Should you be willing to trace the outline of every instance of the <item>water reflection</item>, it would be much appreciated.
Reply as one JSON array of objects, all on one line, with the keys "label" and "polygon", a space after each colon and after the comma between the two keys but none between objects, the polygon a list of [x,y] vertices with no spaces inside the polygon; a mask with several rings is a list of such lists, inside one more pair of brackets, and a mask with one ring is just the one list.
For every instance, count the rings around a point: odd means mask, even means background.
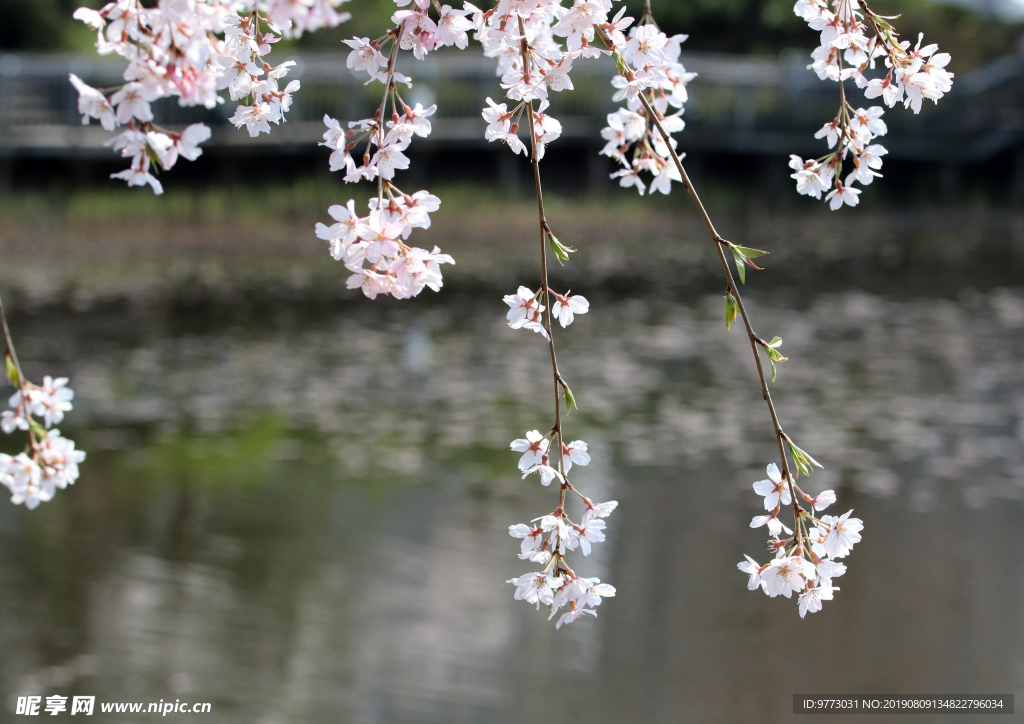
[{"label": "water reflection", "polygon": [[835,602],[802,623],[793,604],[749,593],[734,566],[744,552],[761,555],[762,533],[746,526],[759,501],[748,489],[772,454],[773,445],[743,336],[723,331],[721,298],[600,298],[563,339],[562,362],[583,409],[569,417],[570,435],[590,441],[594,462],[577,475],[582,488],[621,502],[608,539],[578,570],[614,582],[620,594],[600,608],[600,617],[556,632],[542,615],[513,600],[506,579],[524,571],[506,527],[550,510],[552,492],[519,480],[507,441],[543,424],[548,396],[544,347],[504,327],[500,308],[456,296],[438,307],[354,304],[324,310],[293,306],[219,319],[86,316],[23,319],[22,357],[72,373],[79,396],[72,431],[91,454],[79,484],[34,513],[0,505],[0,686],[5,694],[95,694],[103,701],[210,700],[218,722],[513,722],[567,708],[575,717],[594,722],[788,721],[792,693],[879,694],[1020,693],[1024,688],[1020,499],[1024,491],[1024,384],[1021,373],[1024,291],[965,292],[954,300],[842,292],[803,296],[781,289],[750,295],[760,329],[783,337],[787,355],[777,386],[781,413],[795,439],[828,466],[809,486],[838,488],[842,510],[855,506],[868,526]]}]

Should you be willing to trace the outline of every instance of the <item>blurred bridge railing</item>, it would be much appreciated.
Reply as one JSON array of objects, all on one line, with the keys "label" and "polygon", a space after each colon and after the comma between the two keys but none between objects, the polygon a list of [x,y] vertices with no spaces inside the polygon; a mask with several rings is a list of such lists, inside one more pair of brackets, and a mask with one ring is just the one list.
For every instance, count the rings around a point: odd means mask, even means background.
[{"label": "blurred bridge railing", "polygon": [[[817,156],[825,153],[825,142],[813,139],[813,132],[834,116],[839,102],[835,84],[820,82],[806,67],[806,55],[795,52],[778,60],[691,53],[681,58],[686,68],[699,74],[690,86],[690,99],[684,116],[688,127],[679,137],[682,148],[696,151]],[[76,108],[77,95],[66,78],[71,71],[98,88],[119,85],[124,64],[120,59],[61,54],[8,54],[0,56],[0,158],[100,156],[111,153],[102,145],[110,136],[96,125],[82,126]],[[885,114],[891,132],[884,142],[894,157],[954,163],[979,161],[1020,145],[1024,132],[1024,58],[1007,57],[981,70],[958,77],[953,90],[937,107],[929,101],[919,116],[899,108]],[[290,76],[303,81],[287,123],[255,139],[226,122],[236,104],[228,102],[215,109],[181,108],[172,100],[159,101],[154,109],[158,122],[172,128],[200,120],[212,126],[214,135],[206,148],[258,154],[291,152],[322,140],[324,113],[345,121],[371,116],[379,103],[380,84],[366,86],[345,67],[345,53],[308,53],[291,56],[299,64]],[[486,146],[480,112],[488,95],[497,100],[503,96],[494,73],[495,62],[471,51],[433,53],[423,62],[408,61],[399,67],[414,78],[415,85],[406,100],[439,104],[432,137],[423,143],[470,148]],[[611,102],[613,63],[605,59],[579,63],[573,74],[575,91],[552,94],[552,113],[561,120],[568,143],[598,147],[605,115],[617,106]],[[854,91],[855,106],[872,104]]]}]

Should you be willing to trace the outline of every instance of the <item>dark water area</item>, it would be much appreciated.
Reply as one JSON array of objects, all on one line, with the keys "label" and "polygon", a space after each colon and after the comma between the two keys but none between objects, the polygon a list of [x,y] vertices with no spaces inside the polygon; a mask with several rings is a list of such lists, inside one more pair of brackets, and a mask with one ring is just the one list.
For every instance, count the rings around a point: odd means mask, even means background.
[{"label": "dark water area", "polygon": [[[95,695],[100,702],[210,701],[215,722],[424,722],[477,724],[554,717],[590,722],[782,722],[792,720],[792,696],[894,696],[1015,694],[1024,703],[1024,285],[950,286],[942,281],[909,273],[862,286],[773,287],[760,276],[746,295],[760,335],[782,337],[787,356],[773,390],[786,431],[825,466],[806,485],[838,491],[837,513],[853,508],[866,525],[833,601],[801,621],[794,602],[749,591],[735,566],[745,552],[764,562],[764,531],[747,527],[761,506],[751,487],[777,453],[745,336],[725,331],[721,293],[700,289],[642,296],[594,292],[591,310],[559,337],[560,365],[581,405],[566,421],[568,439],[586,439],[594,461],[574,471],[577,486],[596,500],[619,500],[605,541],[575,569],[618,587],[596,617],[556,630],[545,614],[513,599],[507,580],[528,571],[507,528],[552,511],[558,494],[518,475],[508,441],[551,424],[548,354],[539,337],[506,327],[500,291],[464,293],[402,303],[286,304],[215,312],[54,312],[18,317],[15,331],[28,375],[70,374],[77,404],[61,428],[89,453],[78,482],[35,511],[0,504],[0,721],[23,721],[13,710],[17,695]],[[922,715],[908,721],[969,721],[973,718]],[[131,715],[96,714],[96,721],[131,721]]]}]

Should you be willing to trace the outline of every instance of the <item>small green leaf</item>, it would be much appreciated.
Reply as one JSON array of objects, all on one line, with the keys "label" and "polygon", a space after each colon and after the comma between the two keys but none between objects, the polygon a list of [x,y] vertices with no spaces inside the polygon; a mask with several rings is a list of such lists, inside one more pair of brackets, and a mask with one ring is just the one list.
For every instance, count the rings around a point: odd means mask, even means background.
[{"label": "small green leaf", "polygon": [[151,146],[147,144],[146,151],[150,159],[154,174],[159,174],[159,170],[164,170],[160,159],[155,150]]},{"label": "small green leaf", "polygon": [[769,356],[772,368],[772,382],[775,382],[777,374],[777,368],[776,363],[780,363],[789,359],[782,355],[778,348],[782,343],[782,339],[776,335],[769,344],[760,339],[757,340],[765,349]]},{"label": "small green leaf", "polygon": [[769,254],[769,252],[741,246],[737,246],[733,248],[740,251],[745,257],[754,258],[765,255]]},{"label": "small green leaf", "polygon": [[623,58],[617,50],[613,52],[613,57],[619,73],[626,77],[627,71],[624,59]]},{"label": "small green leaf", "polygon": [[548,236],[550,245],[552,250],[556,255],[558,257],[563,260],[568,260],[568,256],[566,252],[558,242],[554,236],[549,234]]},{"label": "small green leaf", "polygon": [[561,261],[568,261],[569,257],[568,254],[576,251],[576,250],[561,243],[554,235],[549,232],[547,232],[548,241],[552,251]]},{"label": "small green leaf", "polygon": [[37,438],[41,439],[45,439],[47,436],[47,431],[39,422],[34,419],[30,419],[30,428]]},{"label": "small green leaf", "polygon": [[810,475],[810,469],[813,465],[819,468],[824,468],[821,464],[787,438],[786,441],[799,472],[803,472],[806,475]]},{"label": "small green leaf", "polygon": [[741,283],[745,284],[745,263],[747,260],[746,256],[740,251],[738,247],[733,247],[733,252],[736,265],[737,273],[740,279]]},{"label": "small green leaf", "polygon": [[563,390],[566,406],[566,415],[568,415],[572,407],[579,409],[572,392],[571,389],[563,384]]},{"label": "small green leaf", "polygon": [[11,385],[16,389],[20,389],[21,387],[19,376],[17,370],[9,353],[5,353],[4,361],[6,376]]},{"label": "small green leaf", "polygon": [[738,309],[738,305],[734,296],[730,293],[726,295],[726,318],[727,330],[731,330],[731,324],[735,321]]}]

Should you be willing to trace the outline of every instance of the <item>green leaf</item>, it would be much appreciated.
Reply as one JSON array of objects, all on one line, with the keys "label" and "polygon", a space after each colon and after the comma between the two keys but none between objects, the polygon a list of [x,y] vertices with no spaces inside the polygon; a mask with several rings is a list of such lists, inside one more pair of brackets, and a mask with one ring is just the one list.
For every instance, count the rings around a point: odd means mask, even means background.
[{"label": "green leaf", "polygon": [[738,305],[734,296],[730,293],[726,295],[726,318],[727,330],[731,330],[731,324],[735,321],[738,309]]},{"label": "green leaf", "polygon": [[772,382],[776,382],[777,370],[776,363],[780,363],[789,359],[782,355],[778,348],[782,343],[782,339],[776,335],[769,344],[760,339],[757,340],[765,349],[769,356],[772,368]]},{"label": "green leaf", "polygon": [[551,248],[556,255],[558,257],[563,260],[568,260],[568,254],[554,236],[549,234],[548,237]]},{"label": "green leaf", "polygon": [[47,431],[39,422],[34,419],[30,419],[29,423],[31,429],[35,436],[41,440],[47,438]]},{"label": "green leaf", "polygon": [[623,58],[617,50],[613,52],[613,57],[619,73],[626,77],[627,71],[625,63]]},{"label": "green leaf", "polygon": [[21,386],[19,376],[17,370],[9,353],[5,353],[4,361],[6,376],[11,385],[15,388],[20,390]]},{"label": "green leaf", "polygon": [[750,258],[754,258],[765,255],[770,254],[768,252],[747,247],[739,246],[735,246],[733,250],[738,250],[745,256]]},{"label": "green leaf", "polygon": [[547,232],[548,241],[552,251],[561,261],[568,261],[569,257],[568,254],[576,251],[576,250],[561,243],[554,235],[549,232]]},{"label": "green leaf", "polygon": [[732,247],[736,265],[737,273],[740,279],[741,283],[745,284],[745,263],[747,260],[746,256],[740,251],[738,247]]},{"label": "green leaf", "polygon": [[563,384],[563,392],[565,400],[566,406],[566,415],[568,415],[572,407],[579,409],[572,392],[571,389]]},{"label": "green leaf", "polygon": [[815,466],[819,468],[824,468],[821,464],[787,438],[786,441],[798,470],[809,476],[811,467]]},{"label": "green leaf", "polygon": [[151,146],[147,144],[146,151],[150,159],[154,174],[158,175],[160,170],[164,170],[160,159],[155,150]]}]

